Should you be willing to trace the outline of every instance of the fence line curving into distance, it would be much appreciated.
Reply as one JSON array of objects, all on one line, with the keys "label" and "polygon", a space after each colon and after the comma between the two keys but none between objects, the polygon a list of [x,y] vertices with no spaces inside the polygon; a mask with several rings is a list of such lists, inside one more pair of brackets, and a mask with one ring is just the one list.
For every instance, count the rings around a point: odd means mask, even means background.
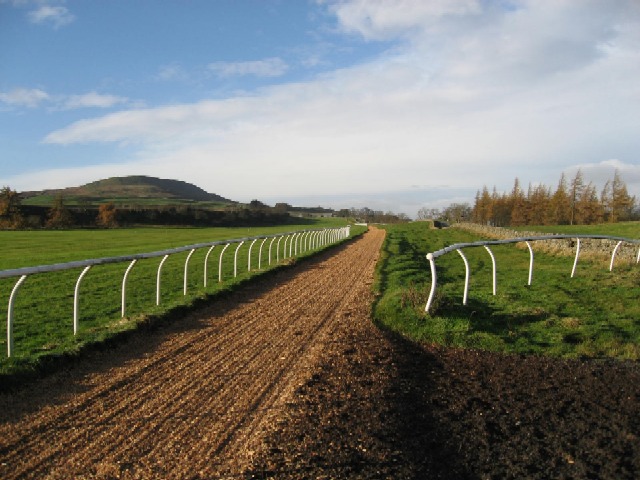
[{"label": "fence line curving into distance", "polygon": [[[291,232],[194,244],[165,250],[138,254],[92,259],[55,264],[4,270],[0,271],[0,278],[18,278],[12,289],[9,297],[7,319],[7,356],[11,358],[13,351],[13,332],[15,301],[21,287],[30,276],[82,268],[75,284],[73,302],[73,334],[77,335],[80,319],[79,302],[82,282],[89,270],[96,266],[110,264],[129,262],[123,277],[121,287],[121,316],[126,317],[127,291],[127,280],[136,263],[141,259],[161,258],[156,273],[156,306],[161,304],[161,269],[170,256],[178,253],[189,252],[184,265],[183,282],[183,295],[187,295],[189,261],[197,250],[207,248],[204,267],[204,287],[207,287],[207,263],[212,252],[217,246],[222,246],[219,257],[218,281],[223,282],[223,255],[230,245],[237,244],[234,254],[233,277],[238,276],[238,250],[249,241],[251,250],[258,239],[262,241],[259,248],[258,270],[262,270],[262,251],[268,239],[268,266],[272,265],[272,246],[277,238],[277,262],[280,262],[280,241],[285,237],[285,244],[282,259],[286,259],[287,240],[291,238],[289,256],[301,254],[307,251],[320,248],[350,237],[350,226],[337,228]],[[298,240],[306,235],[313,238],[308,247]],[[251,272],[251,254],[246,268]],[[291,247],[295,238],[295,251]]]},{"label": "fence line curving into distance", "polygon": [[[570,277],[574,277],[581,247],[581,239],[587,239],[608,240],[616,242],[611,255],[609,270],[613,270],[615,257],[621,245],[627,243],[634,245],[640,245],[640,240],[620,237],[601,235],[567,235],[554,235],[519,237],[510,239],[498,240],[486,240],[473,242],[453,244],[437,251],[428,253],[426,257],[430,264],[431,278],[431,286],[425,310],[428,314],[432,305],[437,285],[437,277],[435,259],[455,250],[459,254],[465,264],[465,283],[463,295],[463,305],[467,305],[470,275],[470,270],[468,262],[462,250],[465,248],[484,247],[491,257],[492,265],[492,285],[493,295],[496,295],[497,287],[497,266],[494,254],[490,249],[490,245],[497,245],[517,243],[526,243],[529,253],[529,260],[528,285],[532,284],[534,263],[534,253],[530,242],[567,239],[576,240],[576,252]],[[636,259],[636,264],[640,262],[640,247]]]}]

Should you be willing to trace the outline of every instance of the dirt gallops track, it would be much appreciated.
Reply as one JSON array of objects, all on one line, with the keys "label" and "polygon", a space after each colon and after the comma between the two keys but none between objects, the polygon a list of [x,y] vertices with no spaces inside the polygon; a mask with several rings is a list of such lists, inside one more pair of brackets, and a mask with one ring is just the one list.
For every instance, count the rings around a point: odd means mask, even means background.
[{"label": "dirt gallops track", "polygon": [[0,395],[0,478],[204,478],[239,475],[250,466],[254,450],[260,443],[261,424],[278,416],[277,412],[290,400],[296,389],[312,376],[318,351],[370,289],[373,268],[385,233],[380,230],[373,230],[361,238],[319,258],[274,275],[269,286],[265,282],[249,287],[145,338],[141,334],[115,350],[96,353],[84,363],[36,383],[18,393]]}]

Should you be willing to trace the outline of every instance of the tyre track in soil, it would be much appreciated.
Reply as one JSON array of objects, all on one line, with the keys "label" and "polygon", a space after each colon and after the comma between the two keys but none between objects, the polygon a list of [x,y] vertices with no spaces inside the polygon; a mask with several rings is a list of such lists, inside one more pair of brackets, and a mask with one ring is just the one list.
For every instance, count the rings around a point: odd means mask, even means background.
[{"label": "tyre track in soil", "polygon": [[356,241],[271,277],[277,285],[255,284],[148,336],[138,335],[121,347],[96,354],[81,365],[33,384],[18,392],[0,395],[0,478],[205,478],[239,475],[249,465],[260,442],[254,435],[261,430],[261,423],[274,421],[297,387],[313,374],[316,358],[324,342],[330,340],[350,302],[368,288],[384,232],[372,230]]}]

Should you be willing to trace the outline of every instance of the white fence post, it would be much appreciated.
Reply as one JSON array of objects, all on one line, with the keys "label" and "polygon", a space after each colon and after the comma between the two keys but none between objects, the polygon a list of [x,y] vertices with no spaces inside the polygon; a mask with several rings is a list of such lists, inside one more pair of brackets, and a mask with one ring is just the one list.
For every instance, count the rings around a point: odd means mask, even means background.
[{"label": "white fence post", "polygon": [[283,248],[283,259],[284,261],[287,257],[287,243],[289,240],[291,236],[292,235],[287,235],[285,239],[284,245]]},{"label": "white fence post", "polygon": [[222,263],[223,255],[226,249],[229,247],[230,243],[227,243],[223,248],[220,254],[219,258],[219,262],[218,266],[219,270],[219,282],[222,282]]},{"label": "white fence post", "polygon": [[207,275],[208,267],[208,260],[210,255],[212,251],[216,245],[212,245],[207,252],[204,263],[204,288],[208,287],[207,286],[207,279],[208,273]]},{"label": "white fence post", "polygon": [[267,239],[267,237],[265,237],[261,243],[259,250],[258,263],[258,270],[261,270],[262,252],[263,247]]},{"label": "white fence post", "polygon": [[169,257],[169,254],[166,254],[162,259],[158,267],[157,273],[156,284],[156,305],[158,306],[160,305],[161,293],[161,271],[164,264]]},{"label": "white fence post", "polygon": [[234,278],[238,277],[237,276],[237,264],[238,252],[241,246],[243,245],[244,241],[241,241],[238,245],[235,251],[234,256]]},{"label": "white fence post", "polygon": [[121,317],[124,318],[126,313],[126,287],[128,276],[131,270],[136,263],[138,259],[133,259],[129,265],[124,274],[122,282],[121,301]]},{"label": "white fence post", "polygon": [[622,243],[622,241],[619,241],[616,245],[613,251],[610,263],[610,267],[609,270],[612,271],[614,263],[614,260],[617,252]]},{"label": "white fence post", "polygon": [[571,278],[573,278],[574,277],[578,261],[580,252],[581,244],[580,238],[577,238],[576,254],[575,257],[571,273]]},{"label": "white fence post", "polygon": [[428,300],[425,308],[425,312],[428,313],[432,304],[435,293],[437,281],[437,276],[436,271],[435,260],[433,254],[429,253],[426,257],[430,264],[431,274],[431,285]]},{"label": "white fence post", "polygon": [[461,249],[456,249],[457,253],[462,257],[465,267],[465,282],[463,296],[463,305],[466,305],[467,303],[469,284],[470,273],[469,269],[469,265],[467,259],[463,253]]},{"label": "white fence post", "polygon": [[185,296],[187,295],[188,281],[188,266],[190,259],[196,250],[194,247],[189,253],[185,261],[184,267],[183,284],[183,295]]},{"label": "white fence post", "polygon": [[10,295],[8,307],[7,324],[7,356],[11,357],[13,350],[13,329],[14,307],[15,298],[17,294],[19,289],[26,279],[28,275],[22,275],[16,283],[13,288]]},{"label": "white fence post", "polygon": [[254,245],[258,239],[254,239],[250,245],[249,249],[248,258],[248,270],[250,273],[251,269],[251,257],[252,249]]},{"label": "white fence post", "polygon": [[73,329],[74,335],[76,335],[79,327],[79,290],[81,282],[84,277],[91,267],[91,265],[85,267],[80,275],[77,280],[74,291],[74,298],[73,321]]},{"label": "white fence post", "polygon": [[530,256],[530,262],[528,278],[528,285],[530,286],[532,282],[533,269],[534,263],[534,255],[533,250],[529,242],[530,241],[525,241],[526,244],[528,248]]},{"label": "white fence post", "polygon": [[276,262],[279,263],[280,259],[279,257],[280,253],[279,245],[283,237],[284,236],[280,236],[278,239],[278,241],[276,247]]},{"label": "white fence post", "polygon": [[310,232],[306,232],[304,236],[304,250],[305,252],[309,250],[310,240],[312,232],[308,231]]},{"label": "white fence post", "polygon": [[268,259],[268,264],[270,267],[272,260],[272,246],[274,242],[276,237],[273,237],[270,242],[269,244]]},{"label": "white fence post", "polygon": [[490,248],[486,245],[484,245],[484,247],[490,255],[492,263],[492,292],[494,296],[496,295],[497,287],[497,273],[495,256],[494,255]]}]

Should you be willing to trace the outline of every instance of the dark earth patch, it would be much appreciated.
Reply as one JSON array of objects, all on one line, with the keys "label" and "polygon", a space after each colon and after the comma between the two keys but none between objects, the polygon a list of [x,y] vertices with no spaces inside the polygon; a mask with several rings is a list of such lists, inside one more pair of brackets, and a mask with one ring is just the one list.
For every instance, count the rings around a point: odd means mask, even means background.
[{"label": "dark earth patch", "polygon": [[631,479],[640,478],[640,367],[632,362],[563,360],[544,357],[505,355],[481,351],[449,349],[433,346],[420,346],[392,334],[382,332],[366,321],[343,326],[346,332],[325,347],[321,368],[298,389],[295,401],[289,403],[283,419],[266,435],[263,449],[250,478],[361,478],[365,479],[404,478],[479,479],[500,478],[556,478]]}]

